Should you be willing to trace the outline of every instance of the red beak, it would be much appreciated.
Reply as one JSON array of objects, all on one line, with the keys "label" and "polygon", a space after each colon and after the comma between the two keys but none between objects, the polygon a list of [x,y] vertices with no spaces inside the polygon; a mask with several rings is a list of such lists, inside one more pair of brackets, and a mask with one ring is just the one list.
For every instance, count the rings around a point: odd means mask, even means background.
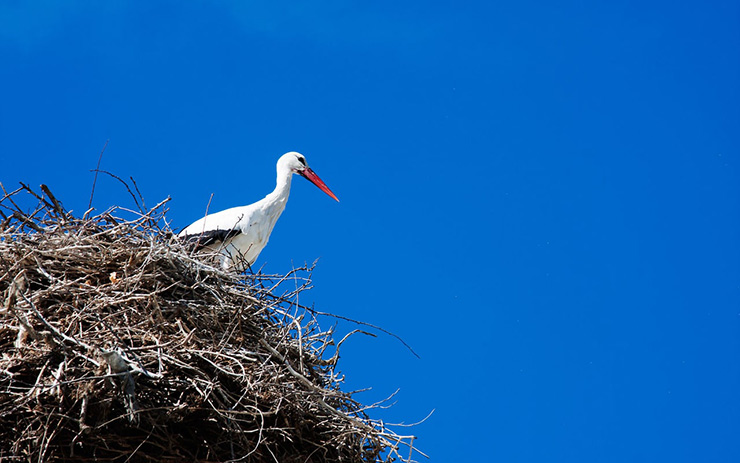
[{"label": "red beak", "polygon": [[302,171],[297,172],[302,176],[311,182],[328,195],[334,199],[338,202],[340,202],[336,196],[311,168],[307,167]]}]

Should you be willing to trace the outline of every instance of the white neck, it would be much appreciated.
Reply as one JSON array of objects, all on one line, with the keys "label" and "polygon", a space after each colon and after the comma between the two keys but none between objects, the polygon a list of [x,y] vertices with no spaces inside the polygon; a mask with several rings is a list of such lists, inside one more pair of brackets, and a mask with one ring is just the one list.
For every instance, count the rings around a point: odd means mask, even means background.
[{"label": "white neck", "polygon": [[291,181],[293,173],[290,169],[278,167],[276,183],[276,187],[265,199],[269,198],[269,202],[280,204],[283,208],[287,202],[290,192]]}]

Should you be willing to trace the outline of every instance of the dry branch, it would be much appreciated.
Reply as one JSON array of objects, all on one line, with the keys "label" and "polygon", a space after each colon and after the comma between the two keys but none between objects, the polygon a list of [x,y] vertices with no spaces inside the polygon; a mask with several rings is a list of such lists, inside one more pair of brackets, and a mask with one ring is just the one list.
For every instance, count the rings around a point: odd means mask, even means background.
[{"label": "dry branch", "polygon": [[[313,314],[292,302],[310,285],[310,267],[296,269],[288,275],[236,274],[225,272],[188,251],[165,225],[166,200],[150,210],[135,212],[133,220],[119,217],[123,210],[114,208],[92,218],[76,219],[44,185],[40,195],[24,185],[0,198],[0,461],[222,462],[340,462],[412,461],[414,436],[399,436],[381,422],[368,417],[371,410],[340,389],[336,350],[345,339],[335,342],[332,331],[321,331]],[[21,194],[34,196],[39,205],[24,211],[15,199]],[[290,291],[279,295],[280,283],[288,281],[294,285]]]}]

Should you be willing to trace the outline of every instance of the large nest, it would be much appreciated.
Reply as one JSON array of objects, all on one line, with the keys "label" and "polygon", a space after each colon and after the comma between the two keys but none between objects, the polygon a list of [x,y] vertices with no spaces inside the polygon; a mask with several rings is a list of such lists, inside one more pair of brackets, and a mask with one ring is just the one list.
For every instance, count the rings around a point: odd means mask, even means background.
[{"label": "large nest", "polygon": [[[165,203],[133,215],[115,208],[93,217],[76,218],[64,209],[44,185],[40,194],[24,186],[10,193],[5,190],[0,205],[0,461],[194,461],[355,462],[411,460],[414,437],[398,435],[366,414],[367,408],[342,391],[336,367],[340,342],[334,342],[332,331],[321,331],[312,312],[295,304],[297,295],[310,285],[310,267],[282,276],[226,272],[193,254],[171,232],[164,221]],[[31,196],[37,206],[25,209],[18,205]],[[291,291],[281,293],[281,283],[290,280]]]}]

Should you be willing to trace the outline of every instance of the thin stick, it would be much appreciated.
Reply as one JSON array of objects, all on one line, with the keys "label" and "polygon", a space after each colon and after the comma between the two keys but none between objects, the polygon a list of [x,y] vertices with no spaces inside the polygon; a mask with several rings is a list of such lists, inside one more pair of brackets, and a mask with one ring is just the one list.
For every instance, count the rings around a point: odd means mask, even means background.
[{"label": "thin stick", "polygon": [[99,157],[95,171],[95,174],[90,197],[88,208],[89,210],[92,206],[93,196],[94,194],[96,183],[101,162],[103,154],[109,142],[109,138],[105,143],[104,146],[101,151]]},{"label": "thin stick", "polygon": [[95,171],[97,176],[97,172],[101,172],[110,176],[114,178],[123,184],[127,190],[130,196],[133,198],[134,202],[141,212],[143,210],[136,196],[132,191],[127,182],[122,179],[116,175],[110,172],[104,170]]},{"label": "thin stick", "polygon": [[49,198],[52,202],[54,206],[54,210],[58,213],[58,216],[63,218],[65,214],[64,208],[61,204],[51,192],[47,185],[41,183],[40,187],[42,190]]}]

